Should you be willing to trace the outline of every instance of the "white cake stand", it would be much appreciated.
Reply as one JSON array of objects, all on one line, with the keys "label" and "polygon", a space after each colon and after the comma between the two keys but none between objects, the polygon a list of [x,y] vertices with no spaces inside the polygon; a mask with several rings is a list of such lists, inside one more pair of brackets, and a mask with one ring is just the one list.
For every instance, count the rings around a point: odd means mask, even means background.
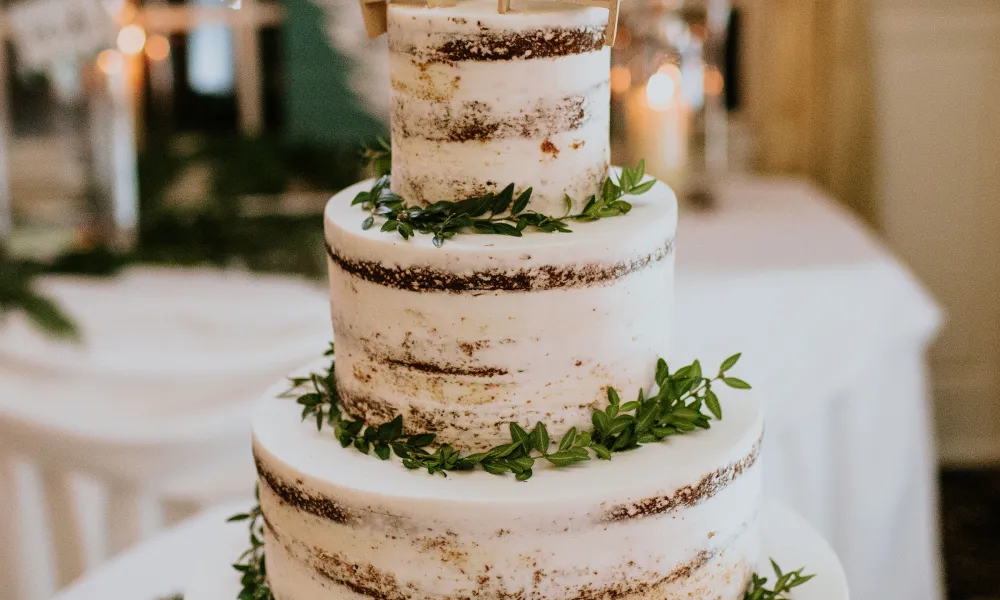
[{"label": "white cake stand", "polygon": [[[806,572],[816,574],[816,578],[795,591],[794,600],[849,600],[845,574],[834,552],[818,533],[801,517],[782,503],[768,500],[763,511],[763,534],[764,556],[772,558],[786,570],[806,567]],[[245,526],[231,525],[225,533],[212,540],[205,540],[204,553],[185,593],[185,600],[235,600],[239,592],[239,576],[230,566],[247,546]],[[757,572],[774,580],[772,569],[765,557]]]}]

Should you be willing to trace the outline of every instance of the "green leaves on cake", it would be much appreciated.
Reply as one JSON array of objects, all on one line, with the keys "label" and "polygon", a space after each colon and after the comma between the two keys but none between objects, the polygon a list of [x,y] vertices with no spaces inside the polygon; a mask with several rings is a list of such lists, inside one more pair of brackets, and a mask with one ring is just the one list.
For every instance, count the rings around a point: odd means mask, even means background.
[{"label": "green leaves on cake", "polygon": [[776,576],[776,581],[771,589],[767,589],[768,578],[761,577],[755,573],[752,577],[744,596],[744,600],[790,600],[788,593],[793,589],[802,585],[813,579],[816,575],[803,575],[804,568],[784,574],[778,564],[772,558],[771,564]]},{"label": "green leaves on cake", "polygon": [[[631,211],[632,206],[624,197],[644,194],[654,187],[656,179],[645,180],[645,161],[635,168],[624,168],[617,182],[610,175],[604,180],[601,193],[590,197],[581,212],[573,214],[573,200],[566,196],[566,213],[558,218],[527,210],[533,191],[531,187],[515,196],[515,185],[511,184],[498,193],[489,192],[485,195],[455,202],[442,201],[426,206],[411,205],[390,190],[391,176],[387,171],[377,179],[370,190],[361,192],[353,200],[352,205],[359,205],[370,214],[361,224],[364,231],[373,228],[378,220],[382,220],[381,231],[398,233],[405,241],[419,233],[433,236],[433,243],[439,247],[459,233],[492,234],[519,237],[527,230],[550,233],[571,231],[570,222],[584,222],[624,215]],[[376,163],[376,169],[381,173],[389,159],[387,145],[380,150],[369,150],[366,155]]]},{"label": "green leaves on cake", "polygon": [[374,147],[365,147],[362,157],[367,164],[374,170],[376,177],[381,177],[390,173],[391,169],[392,155],[392,149],[390,141],[384,137],[380,137]]},{"label": "green leaves on cake", "polygon": [[480,469],[495,475],[513,474],[519,482],[531,479],[536,462],[544,461],[559,469],[594,459],[611,460],[614,454],[635,449],[645,444],[661,442],[669,437],[709,429],[713,419],[722,419],[723,411],[714,387],[721,384],[736,389],[750,389],[749,383],[728,374],[742,356],[738,353],[726,359],[712,378],[704,376],[701,363],[696,361],[673,372],[664,360],[659,360],[656,372],[656,393],[648,395],[640,389],[636,400],[623,403],[617,390],[609,387],[607,407],[595,409],[591,421],[594,429],[583,431],[573,428],[558,440],[551,439],[546,424],[539,422],[528,430],[516,423],[509,424],[510,441],[482,453],[464,454],[447,444],[435,445],[436,436],[432,431],[404,437],[404,421],[402,415],[379,425],[371,425],[345,414],[341,408],[335,381],[335,361],[331,348],[331,365],[326,373],[291,380],[293,386],[285,397],[294,397],[302,408],[302,421],[313,420],[320,431],[327,424],[344,448],[352,447],[366,455],[373,453],[382,460],[389,460],[394,453],[408,469],[425,469],[431,474]]},{"label": "green leaves on cake", "polygon": [[274,600],[267,581],[264,544],[264,524],[263,515],[259,502],[259,489],[255,493],[258,503],[249,513],[239,514],[229,518],[227,522],[247,522],[249,527],[249,537],[250,547],[238,559],[233,568],[241,574],[241,591],[236,600]]}]

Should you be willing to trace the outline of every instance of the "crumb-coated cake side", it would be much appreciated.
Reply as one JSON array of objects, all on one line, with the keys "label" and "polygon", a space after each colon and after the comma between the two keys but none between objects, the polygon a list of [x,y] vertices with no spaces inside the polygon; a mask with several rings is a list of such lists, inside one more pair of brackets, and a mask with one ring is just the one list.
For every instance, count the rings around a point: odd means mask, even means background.
[{"label": "crumb-coated cake side", "polygon": [[[541,0],[518,0],[506,15],[490,0],[464,0],[442,7],[404,0],[387,4],[392,98],[391,177],[356,184],[333,197],[324,213],[336,362],[328,375],[294,379],[314,387],[296,400],[271,390],[256,410],[253,436],[264,543],[253,573],[266,573],[268,589],[276,600],[741,600],[760,553],[762,408],[754,396],[721,406],[698,362],[672,372],[658,358],[679,358],[671,344],[677,199],[668,186],[643,177],[644,167],[621,170],[609,168],[610,50],[604,46],[608,9]],[[717,377],[733,387],[750,387],[725,373],[740,357],[725,360]]]},{"label": "crumb-coated cake side", "polygon": [[393,190],[412,202],[425,204],[441,200],[454,201],[496,190],[515,182],[519,191],[533,186],[532,210],[545,213],[561,213],[567,193],[581,209],[588,196],[598,193],[609,166],[610,49],[603,46],[609,11],[602,8],[584,8],[565,3],[525,0],[517,2],[514,12],[498,15],[494,3],[464,0],[454,6],[430,8],[421,3],[392,3],[389,7],[389,45],[392,92]]},{"label": "crumb-coated cake side", "polygon": [[485,235],[459,235],[437,249],[426,235],[408,240],[359,227],[366,214],[350,201],[366,184],[342,192],[330,202],[326,214],[333,325],[338,357],[337,386],[346,411],[377,425],[402,414],[409,433],[435,431],[440,441],[462,449],[484,450],[507,440],[509,422],[546,422],[554,436],[589,425],[593,408],[605,401],[608,386],[630,395],[652,384],[656,363],[670,349],[677,200],[663,183],[634,200],[630,214],[589,223],[572,223],[573,233],[528,232],[521,238]]}]

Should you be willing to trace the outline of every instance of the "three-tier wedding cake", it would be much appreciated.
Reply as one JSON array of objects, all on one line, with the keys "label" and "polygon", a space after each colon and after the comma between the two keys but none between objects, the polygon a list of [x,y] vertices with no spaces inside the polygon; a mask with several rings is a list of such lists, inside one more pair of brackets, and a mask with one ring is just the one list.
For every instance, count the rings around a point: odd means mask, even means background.
[{"label": "three-tier wedding cake", "polygon": [[[609,50],[605,45],[608,9],[557,2],[518,0],[513,11],[500,15],[491,0],[462,0],[450,7],[392,2],[387,9],[392,92],[392,178],[360,183],[331,199],[325,217],[337,366],[331,373],[296,381],[305,388],[296,404],[276,388],[261,404],[254,420],[254,450],[258,468],[269,588],[278,600],[362,599],[413,600],[522,600],[741,599],[759,560],[761,408],[754,399],[734,398],[721,414],[712,382],[746,385],[723,374],[703,376],[698,363],[674,372],[658,358],[671,356],[671,323],[677,205],[672,190],[634,170],[609,168]],[[321,427],[302,424],[303,412]]]}]

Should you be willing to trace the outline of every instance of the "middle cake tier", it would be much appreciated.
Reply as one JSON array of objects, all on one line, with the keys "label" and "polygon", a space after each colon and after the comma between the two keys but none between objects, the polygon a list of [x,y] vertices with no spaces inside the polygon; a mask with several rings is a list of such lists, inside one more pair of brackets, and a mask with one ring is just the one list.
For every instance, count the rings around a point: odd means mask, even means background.
[{"label": "middle cake tier", "polygon": [[437,249],[427,235],[405,241],[397,234],[361,229],[366,213],[350,202],[371,184],[365,181],[334,196],[326,210],[326,237],[329,259],[333,325],[337,349],[337,387],[344,407],[352,415],[375,425],[403,415],[408,434],[436,431],[439,441],[464,450],[483,450],[509,441],[508,423],[515,422],[528,426],[543,420],[556,438],[573,427],[588,427],[593,409],[605,403],[610,386],[629,398],[653,384],[656,361],[670,349],[677,204],[671,189],[660,183],[642,197],[628,198],[635,206],[628,215],[572,225],[573,233],[526,232],[523,238],[488,235],[460,234]]}]

